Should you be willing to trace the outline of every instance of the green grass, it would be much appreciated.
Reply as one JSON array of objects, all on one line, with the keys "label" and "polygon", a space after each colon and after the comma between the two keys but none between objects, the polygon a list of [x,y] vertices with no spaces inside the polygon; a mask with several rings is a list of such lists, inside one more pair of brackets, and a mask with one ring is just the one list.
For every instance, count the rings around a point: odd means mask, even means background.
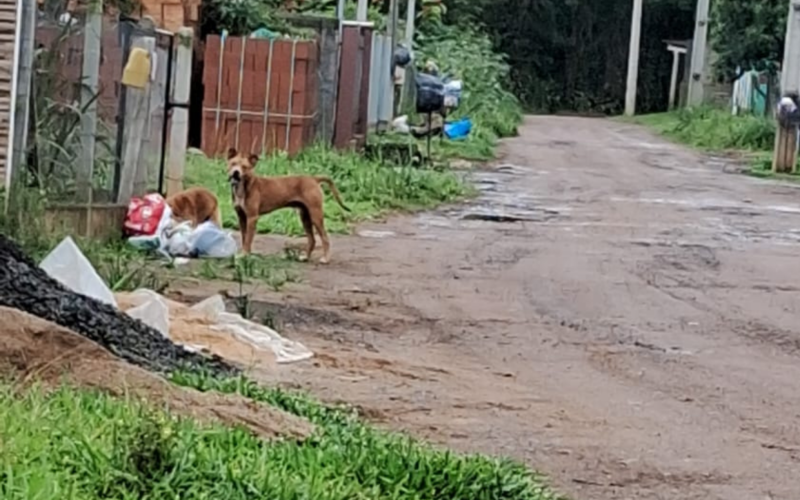
[{"label": "green grass", "polygon": [[186,384],[241,393],[305,417],[318,425],[316,434],[300,444],[292,440],[264,442],[242,430],[213,425],[203,425],[128,401],[65,387],[51,394],[35,388],[20,395],[7,384],[0,384],[0,497],[7,500],[167,499],[198,500],[202,499],[339,500],[407,500],[430,499],[466,500],[541,500],[557,498],[536,476],[521,465],[479,456],[463,456],[433,448],[406,437],[381,432],[359,421],[350,411],[326,408],[306,398],[273,389],[262,389],[241,379],[222,382],[183,374],[180,381]]},{"label": "green grass", "polygon": [[[351,223],[371,219],[396,210],[414,210],[428,208],[463,197],[471,191],[456,174],[428,169],[385,165],[362,157],[354,153],[338,152],[319,146],[310,148],[291,159],[281,153],[260,160],[256,168],[257,174],[267,176],[293,174],[327,175],[333,179],[351,213],[347,213],[338,206],[328,192],[325,197],[326,227],[330,233],[346,233]],[[238,222],[233,208],[225,161],[193,156],[188,159],[186,170],[186,185],[191,186],[203,186],[209,188],[219,198],[223,219],[223,226],[238,230]],[[300,220],[295,210],[283,209],[261,218],[258,224],[258,232],[298,236],[304,234]]]},{"label": "green grass", "polygon": [[675,141],[704,151],[737,153],[742,155],[742,160],[749,165],[748,175],[761,178],[772,178],[796,182],[800,180],[800,167],[797,174],[775,174],[772,170],[772,163],[775,134],[775,124],[772,119],[750,115],[732,116],[728,110],[713,108],[699,108],[697,109],[685,109],[673,112],[644,115],[631,118],[621,118],[622,121],[643,125]]},{"label": "green grass", "polygon": [[752,115],[733,116],[728,109],[706,108],[687,109],[666,113],[638,116],[624,120],[647,126],[658,133],[678,142],[696,148],[709,151],[770,151],[774,144],[775,124],[771,119]]}]

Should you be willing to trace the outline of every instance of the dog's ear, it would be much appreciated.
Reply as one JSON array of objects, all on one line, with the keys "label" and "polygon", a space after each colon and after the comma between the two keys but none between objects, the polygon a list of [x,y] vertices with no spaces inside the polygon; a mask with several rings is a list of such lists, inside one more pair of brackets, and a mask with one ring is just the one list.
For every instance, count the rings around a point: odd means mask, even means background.
[{"label": "dog's ear", "polygon": [[227,159],[229,160],[237,156],[238,153],[236,149],[232,147],[231,146],[228,150],[227,155]]},{"label": "dog's ear", "polygon": [[259,159],[258,155],[254,154],[250,154],[248,158],[249,161],[252,167],[255,167]]}]

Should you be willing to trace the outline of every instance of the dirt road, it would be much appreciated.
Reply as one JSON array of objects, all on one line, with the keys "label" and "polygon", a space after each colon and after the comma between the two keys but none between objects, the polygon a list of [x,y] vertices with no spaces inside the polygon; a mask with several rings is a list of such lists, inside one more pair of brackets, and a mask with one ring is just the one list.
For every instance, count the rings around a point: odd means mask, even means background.
[{"label": "dirt road", "polygon": [[[728,173],[728,167],[672,145],[634,126],[602,120],[540,117],[526,119],[520,137],[505,143],[505,158],[492,170],[475,175],[484,194],[471,204],[359,227],[357,236],[334,238],[333,264],[308,268],[304,283],[282,294],[279,301],[297,306],[278,314],[281,328],[319,353],[314,363],[285,366],[263,375],[305,387],[330,400],[343,400],[360,406],[369,418],[458,449],[514,456],[551,476],[554,485],[577,500],[634,499],[797,500],[800,484],[800,188]],[[282,243],[265,238],[261,248],[273,251]]]}]

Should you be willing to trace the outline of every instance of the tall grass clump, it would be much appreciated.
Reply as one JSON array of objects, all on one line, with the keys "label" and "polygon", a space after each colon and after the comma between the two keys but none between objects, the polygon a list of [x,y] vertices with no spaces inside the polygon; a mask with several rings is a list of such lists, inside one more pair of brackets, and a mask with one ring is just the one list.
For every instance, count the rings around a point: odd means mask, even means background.
[{"label": "tall grass clump", "polygon": [[65,387],[52,393],[34,388],[21,394],[6,383],[0,385],[0,498],[11,500],[55,499],[80,500],[99,498],[158,500],[167,498],[243,500],[247,499],[294,500],[306,499],[337,500],[409,500],[441,498],[452,500],[504,499],[511,500],[542,500],[556,498],[533,473],[514,463],[477,456],[463,456],[433,449],[404,437],[385,434],[359,422],[353,416],[337,410],[330,410],[298,397],[239,382],[213,382],[204,379],[191,382],[209,389],[248,392],[255,398],[303,415],[318,424],[317,433],[301,443],[292,440],[262,441],[243,430],[199,424],[131,401]]},{"label": "tall grass clump", "polygon": [[[325,175],[331,177],[342,195],[344,202],[353,212],[348,213],[341,209],[329,193],[325,194],[325,209],[326,227],[331,232],[346,232],[350,222],[368,219],[395,210],[409,210],[429,208],[441,203],[455,200],[468,193],[468,188],[455,173],[401,166],[384,165],[350,152],[339,152],[323,146],[317,146],[306,149],[291,159],[281,152],[261,159],[256,166],[257,175],[273,176],[295,174]],[[224,160],[214,160],[194,155],[189,159],[186,169],[186,186],[201,185],[213,191],[219,199],[225,227],[238,229],[238,222],[232,205],[231,190],[227,179],[226,166]],[[292,235],[304,234],[298,215],[294,210],[280,210],[259,219],[258,232]]]},{"label": "tall grass clump", "polygon": [[774,119],[748,114],[733,116],[729,110],[711,107],[700,107],[683,109],[672,112],[640,117],[635,121],[649,126],[659,133],[687,145],[706,150],[716,151],[735,150],[756,152],[769,150],[774,146],[775,128]]}]

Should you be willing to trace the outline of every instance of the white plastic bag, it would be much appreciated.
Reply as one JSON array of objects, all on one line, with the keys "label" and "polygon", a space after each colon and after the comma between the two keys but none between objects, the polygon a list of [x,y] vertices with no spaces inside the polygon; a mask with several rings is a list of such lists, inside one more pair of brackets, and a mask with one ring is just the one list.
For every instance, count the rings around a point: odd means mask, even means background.
[{"label": "white plastic bag", "polygon": [[49,254],[44,259],[40,264],[40,268],[62,284],[73,291],[116,307],[117,305],[112,292],[75,243],[72,238],[68,236]]},{"label": "white plastic bag", "polygon": [[226,312],[223,298],[219,295],[214,295],[191,307],[191,309],[204,315],[210,321],[216,324],[210,328],[219,331],[228,332],[241,341],[246,342],[259,349],[266,350],[271,350],[274,354],[278,363],[289,363],[312,358],[314,353],[302,344],[284,338],[272,329],[247,320],[239,315]]},{"label": "white plastic bag", "polygon": [[170,323],[169,318],[169,307],[162,296],[151,290],[145,289],[138,289],[130,295],[137,298],[138,305],[125,311],[127,315],[140,320],[160,333],[169,340]]},{"label": "white plastic bag", "polygon": [[236,242],[232,235],[228,232],[224,231],[211,221],[206,221],[197,226],[191,233],[190,238],[191,252],[193,256],[201,257],[222,258],[228,258],[234,256],[238,249]]},{"label": "white plastic bag", "polygon": [[192,232],[191,223],[187,221],[175,224],[171,224],[165,228],[162,238],[162,247],[170,256],[191,256],[192,252],[191,236]]},{"label": "white plastic bag", "polygon": [[403,115],[393,120],[392,125],[393,129],[397,132],[403,134],[410,134],[410,128],[408,124],[408,115]]}]

